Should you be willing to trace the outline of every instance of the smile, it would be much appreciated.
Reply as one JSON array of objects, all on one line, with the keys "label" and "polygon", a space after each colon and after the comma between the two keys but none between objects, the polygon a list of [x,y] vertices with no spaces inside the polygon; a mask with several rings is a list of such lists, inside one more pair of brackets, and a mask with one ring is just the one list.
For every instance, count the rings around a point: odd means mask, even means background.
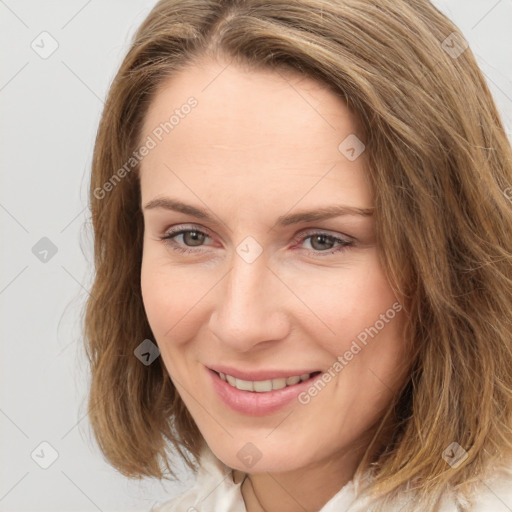
[{"label": "smile", "polygon": [[[314,383],[316,379],[321,378],[321,371],[306,372],[294,375],[295,371],[274,371],[244,372],[232,369],[227,373],[228,368],[220,368],[214,369],[205,367],[215,394],[222,404],[237,413],[250,416],[263,416],[271,414],[296,401],[298,395]],[[233,377],[232,373],[238,375]]]},{"label": "smile", "polygon": [[241,391],[248,391],[260,393],[269,392],[273,390],[277,390],[297,384],[310,378],[315,374],[320,372],[307,373],[286,378],[280,378],[255,381],[243,380],[221,372],[217,372],[222,380]]}]

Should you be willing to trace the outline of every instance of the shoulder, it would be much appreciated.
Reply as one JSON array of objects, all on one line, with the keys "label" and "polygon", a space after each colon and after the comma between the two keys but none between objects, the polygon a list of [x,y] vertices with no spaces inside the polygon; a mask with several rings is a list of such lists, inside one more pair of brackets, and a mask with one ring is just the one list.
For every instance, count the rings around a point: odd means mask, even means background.
[{"label": "shoulder", "polygon": [[223,512],[245,512],[245,507],[240,489],[240,483],[234,483],[231,469],[224,464],[205,446],[201,452],[199,463],[199,469],[197,473],[195,482],[192,487],[179,496],[163,503],[153,505],[149,512],[203,512],[215,510],[223,510]]},{"label": "shoulder", "polygon": [[486,474],[476,478],[472,484],[470,489],[463,489],[452,488],[450,492],[442,500],[440,512],[457,512],[461,510],[473,512],[508,512],[512,511],[512,464],[498,467],[488,469]]},{"label": "shoulder", "polygon": [[478,489],[474,494],[472,501],[473,507],[471,512],[486,512],[490,511],[497,512],[510,512],[512,509],[512,464],[510,466],[498,469],[489,478],[481,479],[478,483]]},{"label": "shoulder", "polygon": [[[452,488],[447,489],[443,494],[439,496],[434,509],[437,512],[512,512],[512,464],[493,468],[487,474],[475,479],[470,489]],[[414,510],[431,510],[432,503],[428,500],[422,502],[414,490],[404,487],[403,492],[389,500],[375,497],[362,490],[346,510],[350,512],[381,512],[385,510],[391,512],[402,512],[410,509],[414,503]],[[332,512],[340,510],[339,508],[326,508],[326,512]]]}]

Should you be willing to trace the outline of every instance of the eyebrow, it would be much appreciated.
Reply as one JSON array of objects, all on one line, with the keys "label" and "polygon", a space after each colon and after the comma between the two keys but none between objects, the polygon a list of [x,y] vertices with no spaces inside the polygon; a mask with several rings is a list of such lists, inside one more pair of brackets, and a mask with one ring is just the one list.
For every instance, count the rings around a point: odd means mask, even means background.
[{"label": "eyebrow", "polygon": [[[312,210],[304,210],[291,214],[289,214],[278,217],[276,224],[280,226],[286,226],[303,222],[307,222],[324,220],[335,217],[348,215],[368,217],[373,215],[374,208],[361,208],[343,205],[333,205]],[[164,198],[160,197],[149,201],[144,207],[145,210],[161,208],[167,210],[174,211],[190,215],[200,219],[208,220],[213,223],[217,221],[204,209],[169,198]]]}]

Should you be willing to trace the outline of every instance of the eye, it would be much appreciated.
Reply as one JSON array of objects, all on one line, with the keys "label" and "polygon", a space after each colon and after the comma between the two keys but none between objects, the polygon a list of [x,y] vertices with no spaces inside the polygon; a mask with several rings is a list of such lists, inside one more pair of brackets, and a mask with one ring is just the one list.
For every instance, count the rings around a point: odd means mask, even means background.
[{"label": "eye", "polygon": [[337,253],[345,250],[349,247],[354,245],[353,240],[343,239],[324,232],[314,232],[300,237],[296,239],[296,242],[303,243],[309,240],[310,249],[306,249],[311,253],[315,253],[313,254],[323,256],[329,254]]},{"label": "eye", "polygon": [[[197,252],[193,247],[201,247],[206,238],[210,238],[208,234],[198,229],[179,229],[169,232],[161,239],[164,241],[174,250],[185,253],[188,252]],[[177,241],[179,237],[182,237],[182,242]]]},{"label": "eye", "polygon": [[[315,256],[324,256],[341,252],[354,245],[354,241],[349,239],[345,239],[323,232],[310,232],[305,235],[303,234],[293,241],[299,245],[302,245],[308,241],[310,247],[305,250]],[[162,237],[162,241],[169,245],[173,250],[183,253],[196,253],[201,252],[201,248],[205,243],[206,240],[211,238],[207,233],[197,228],[182,229],[178,228],[169,231]]]}]

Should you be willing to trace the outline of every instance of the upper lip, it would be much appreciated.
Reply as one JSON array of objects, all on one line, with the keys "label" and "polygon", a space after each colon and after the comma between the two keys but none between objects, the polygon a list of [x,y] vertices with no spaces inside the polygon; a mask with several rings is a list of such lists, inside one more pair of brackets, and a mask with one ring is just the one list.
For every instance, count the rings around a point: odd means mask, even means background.
[{"label": "upper lip", "polygon": [[208,368],[218,373],[223,373],[242,380],[251,381],[259,381],[276,379],[281,378],[286,378],[294,376],[300,376],[304,374],[310,374],[321,370],[315,369],[308,369],[276,370],[278,369],[268,370],[248,371],[236,369],[228,366],[214,365],[216,366],[208,366]]}]

